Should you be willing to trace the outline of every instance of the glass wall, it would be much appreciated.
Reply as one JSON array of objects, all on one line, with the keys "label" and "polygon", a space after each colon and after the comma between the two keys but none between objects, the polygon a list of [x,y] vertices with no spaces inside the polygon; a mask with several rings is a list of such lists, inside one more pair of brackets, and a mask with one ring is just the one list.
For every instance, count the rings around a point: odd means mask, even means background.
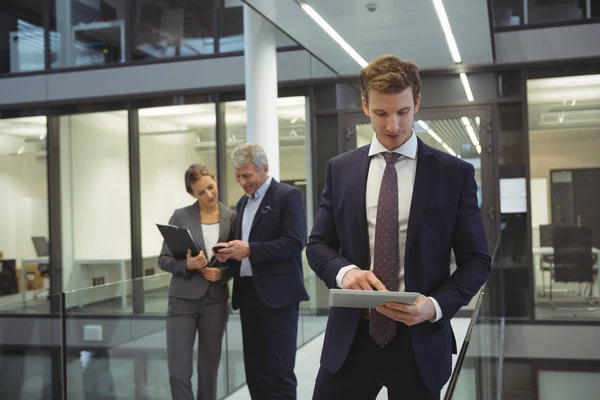
[{"label": "glass wall", "polygon": [[[196,163],[206,164],[213,174],[217,175],[215,117],[215,104],[199,104],[139,109],[140,151],[142,248],[144,275],[152,275],[162,273],[158,266],[158,256],[161,250],[163,239],[155,224],[167,224],[175,209],[187,206],[197,201],[186,192],[184,181],[184,173],[189,166]],[[145,312],[158,312],[166,307],[166,291],[170,275],[163,279],[145,280]]]},{"label": "glass wall", "polygon": [[[219,53],[241,53],[244,49],[243,4],[241,0],[143,0],[130,3],[120,0],[6,0],[0,3],[0,74],[36,71],[50,69],[107,65],[135,61],[207,56]],[[276,46],[280,48],[299,45],[276,27]]]},{"label": "glass wall", "polygon": [[596,309],[600,282],[597,278],[600,262],[600,159],[600,75],[528,80],[527,87],[529,123],[530,184],[533,265],[536,291],[536,317],[541,319],[584,318],[600,318],[600,312]]},{"label": "glass wall", "polygon": [[[63,291],[106,284],[130,278],[131,241],[128,136],[128,120],[126,110],[64,116],[60,118],[62,226]],[[67,308],[89,304],[101,304],[109,299],[120,299],[114,308],[125,308],[128,298],[124,288],[113,286],[93,292],[95,296],[70,296],[71,303],[67,302]]]},{"label": "glass wall", "polygon": [[571,21],[573,22],[591,18],[600,18],[600,4],[595,0],[564,0],[548,1],[514,0],[494,0],[493,5],[494,27],[512,27],[525,25],[557,23]]},{"label": "glass wall", "polygon": [[31,0],[26,2],[18,0],[3,0],[0,4],[0,74],[43,70],[45,66],[44,23],[43,0]]},{"label": "glass wall", "polygon": [[48,294],[50,274],[50,267],[48,263],[48,200],[46,150],[46,137],[47,129],[45,115],[10,119],[0,119],[0,303],[7,303]]}]

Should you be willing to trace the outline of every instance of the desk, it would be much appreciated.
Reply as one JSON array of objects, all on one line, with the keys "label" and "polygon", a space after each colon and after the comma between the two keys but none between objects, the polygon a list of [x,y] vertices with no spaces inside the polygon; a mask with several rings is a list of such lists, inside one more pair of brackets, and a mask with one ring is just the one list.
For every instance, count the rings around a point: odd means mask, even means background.
[{"label": "desk", "polygon": [[[77,270],[81,278],[81,271],[84,266],[105,265],[103,266],[109,265],[118,266],[120,276],[119,280],[119,284],[121,288],[120,292],[121,300],[121,308],[123,309],[127,307],[127,290],[126,273],[125,262],[128,260],[120,259],[79,259],[73,261],[73,265]],[[81,294],[83,288],[78,289],[79,292],[77,296],[79,309],[82,307]]]},{"label": "desk", "polygon": [[[550,255],[554,255],[554,247],[550,246],[546,246],[542,247],[533,247],[533,255],[537,256]],[[592,253],[596,255],[596,259],[595,266],[600,274],[600,249],[596,248],[592,248]],[[599,285],[598,290],[600,296],[600,279],[597,279],[597,284]],[[552,279],[552,276],[549,278]],[[540,262],[541,264],[541,259]]]},{"label": "desk", "polygon": [[27,301],[26,294],[26,277],[25,264],[49,264],[49,256],[44,257],[30,258],[25,258],[21,260],[21,270],[20,283],[23,302]]}]

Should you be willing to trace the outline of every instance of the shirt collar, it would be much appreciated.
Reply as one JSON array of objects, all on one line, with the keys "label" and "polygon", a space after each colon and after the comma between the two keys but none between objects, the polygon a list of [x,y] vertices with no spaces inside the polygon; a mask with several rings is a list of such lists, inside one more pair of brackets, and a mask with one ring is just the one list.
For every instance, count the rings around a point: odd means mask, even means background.
[{"label": "shirt collar", "polygon": [[[403,144],[399,147],[392,151],[410,158],[412,159],[416,159],[417,152],[418,142],[416,135],[413,128],[412,134],[409,139]],[[377,138],[376,134],[374,132],[373,137],[369,151],[369,155],[370,157],[377,154],[388,152],[388,150],[381,144]]]},{"label": "shirt collar", "polygon": [[253,200],[256,200],[260,198],[266,191],[269,187],[272,181],[272,177],[268,177],[268,179],[258,188],[253,197],[247,194],[245,195],[248,197]]}]

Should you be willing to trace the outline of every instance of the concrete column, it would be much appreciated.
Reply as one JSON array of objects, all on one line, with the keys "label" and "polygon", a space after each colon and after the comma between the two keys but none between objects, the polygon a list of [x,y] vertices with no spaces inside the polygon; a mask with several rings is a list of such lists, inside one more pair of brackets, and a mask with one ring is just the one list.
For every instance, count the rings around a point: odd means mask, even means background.
[{"label": "concrete column", "polygon": [[277,89],[277,74],[275,29],[270,22],[266,20],[244,3],[244,36],[245,70],[245,89],[247,108],[247,142],[258,144],[263,147],[267,155],[269,162],[270,175],[276,179],[280,179],[279,135],[277,101],[278,94]]}]

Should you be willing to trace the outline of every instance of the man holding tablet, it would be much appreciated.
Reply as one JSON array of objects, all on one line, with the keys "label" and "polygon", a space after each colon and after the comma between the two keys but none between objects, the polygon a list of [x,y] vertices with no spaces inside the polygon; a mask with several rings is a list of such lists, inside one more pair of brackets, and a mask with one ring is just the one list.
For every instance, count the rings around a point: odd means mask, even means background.
[{"label": "man holding tablet", "polygon": [[[441,389],[450,376],[452,355],[456,348],[450,320],[461,307],[469,303],[488,277],[491,266],[477,195],[473,166],[455,157],[427,146],[413,133],[414,115],[419,110],[421,83],[417,66],[392,55],[383,55],[373,60],[360,73],[363,109],[371,119],[374,135],[371,144],[343,154],[329,161],[320,205],[308,243],[307,257],[311,267],[329,288],[413,292],[420,293],[413,304],[389,303],[369,310],[351,307],[331,307],[314,395],[313,400],[364,400],[375,399],[383,386],[387,386],[389,399],[439,399]],[[450,276],[450,256],[453,249],[458,269]]]}]

